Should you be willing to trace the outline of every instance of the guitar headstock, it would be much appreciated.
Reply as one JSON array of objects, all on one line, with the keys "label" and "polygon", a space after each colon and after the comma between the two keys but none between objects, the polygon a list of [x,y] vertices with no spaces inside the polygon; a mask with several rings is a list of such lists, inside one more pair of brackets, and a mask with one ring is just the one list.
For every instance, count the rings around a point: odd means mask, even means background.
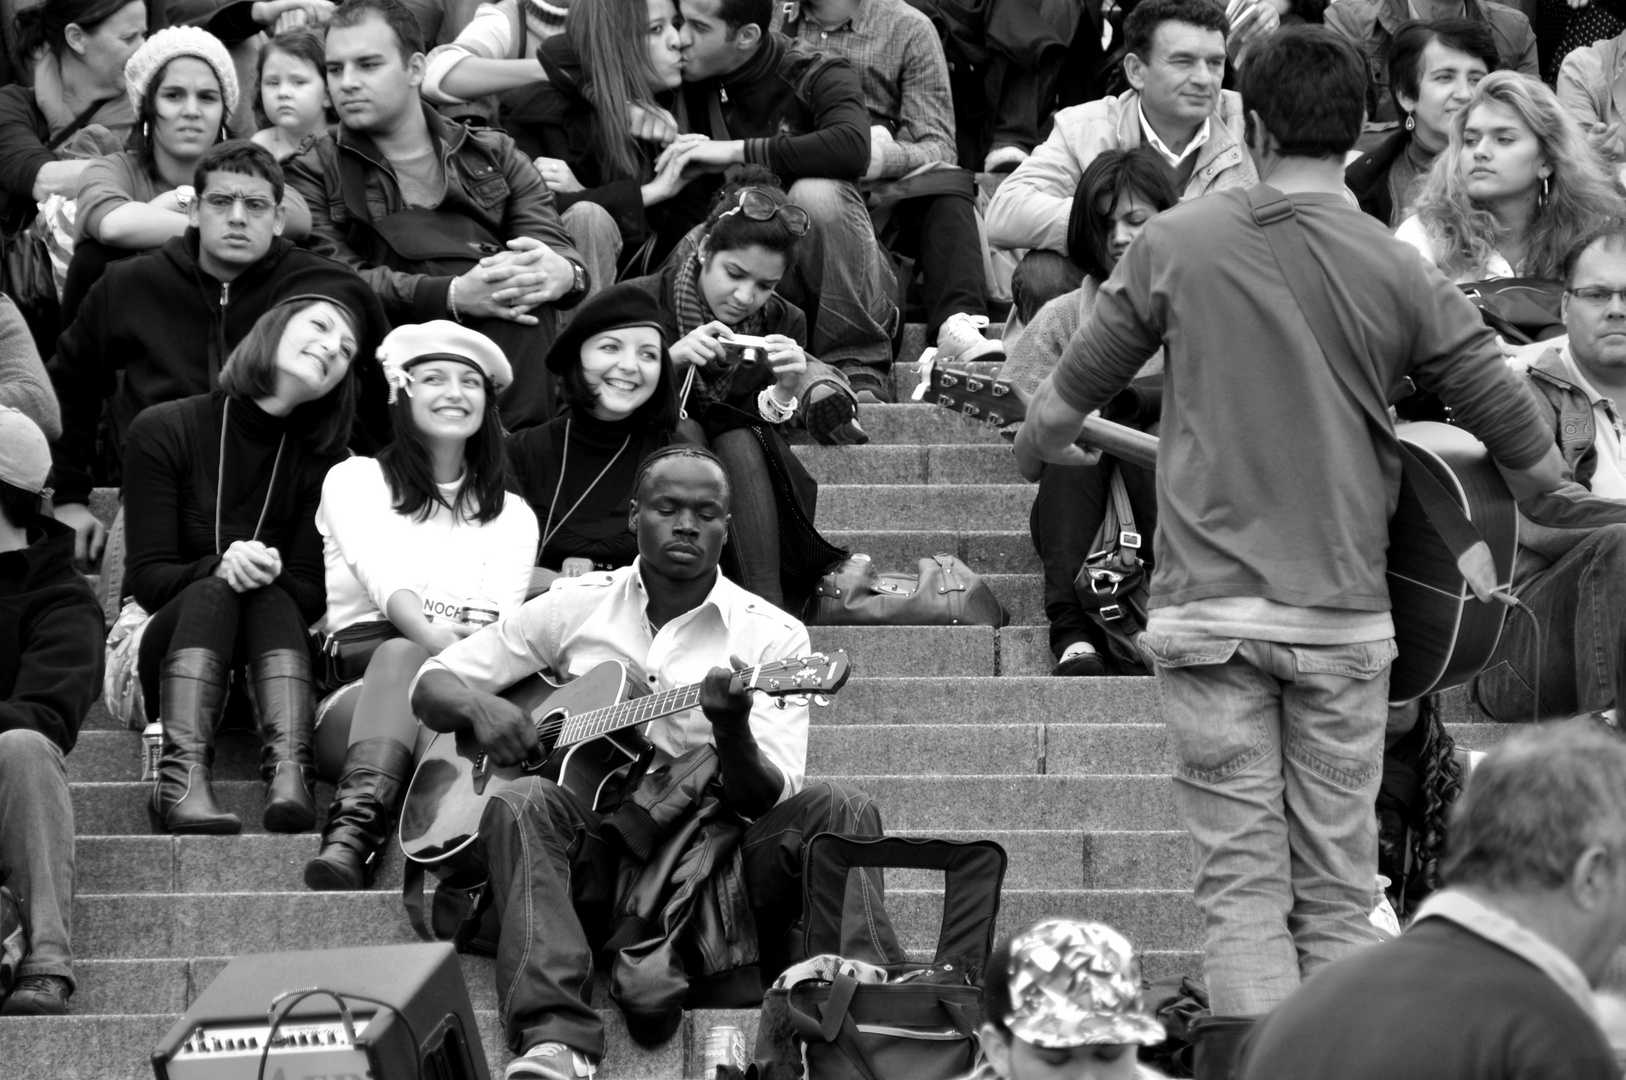
[{"label": "guitar headstock", "polygon": [[825,653],[814,653],[801,657],[791,657],[736,672],[735,681],[739,689],[759,691],[770,696],[782,699],[797,697],[805,699],[810,697],[815,705],[827,705],[827,695],[838,691],[850,677],[850,665],[847,655],[842,649]]},{"label": "guitar headstock", "polygon": [[1002,363],[973,361],[966,364],[934,359],[922,361],[920,379],[913,398],[1000,428],[1025,419],[1026,397],[1014,385],[998,376]]}]

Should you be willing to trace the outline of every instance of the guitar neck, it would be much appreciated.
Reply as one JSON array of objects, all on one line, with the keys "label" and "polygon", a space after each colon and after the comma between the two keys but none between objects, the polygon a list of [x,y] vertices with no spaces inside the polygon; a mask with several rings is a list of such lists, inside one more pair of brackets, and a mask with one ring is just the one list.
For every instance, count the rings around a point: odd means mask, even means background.
[{"label": "guitar neck", "polygon": [[1087,447],[1101,450],[1145,469],[1156,471],[1158,444],[1157,437],[1123,425],[1091,416],[1085,420],[1079,442]]},{"label": "guitar neck", "polygon": [[[700,702],[701,684],[697,683],[652,694],[568,717],[564,722],[554,746],[562,747],[592,740],[622,729],[635,726],[696,707]],[[541,724],[538,720],[539,735]]]}]

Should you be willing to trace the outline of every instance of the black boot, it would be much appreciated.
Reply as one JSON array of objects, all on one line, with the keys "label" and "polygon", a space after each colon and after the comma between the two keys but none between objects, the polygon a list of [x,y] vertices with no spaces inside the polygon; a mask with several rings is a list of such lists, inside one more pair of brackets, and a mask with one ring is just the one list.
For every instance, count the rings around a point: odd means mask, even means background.
[{"label": "black boot", "polygon": [[380,737],[359,742],[348,749],[324,830],[321,852],[305,864],[304,879],[309,889],[324,891],[365,889],[370,885],[382,848],[387,843],[412,766],[412,752],[394,738]]},{"label": "black boot", "polygon": [[311,745],[315,708],[309,652],[302,649],[277,649],[249,661],[248,684],[263,742],[261,774],[267,785],[263,824],[269,832],[292,833],[310,830],[317,820],[313,797],[314,769]]},{"label": "black boot", "polygon": [[1209,1015],[1200,1017],[1190,1026],[1190,1036],[1194,1051],[1193,1060],[1193,1075],[1196,1080],[1233,1080],[1241,1063],[1244,1045],[1258,1018],[1250,1016],[1219,1016]]},{"label": "black boot", "polygon": [[160,717],[163,728],[162,754],[149,803],[149,813],[154,833],[199,834],[235,834],[241,831],[241,819],[217,806],[209,781],[214,752],[213,736],[227,697],[227,665],[220,657],[205,648],[180,649],[164,659],[160,682]]}]

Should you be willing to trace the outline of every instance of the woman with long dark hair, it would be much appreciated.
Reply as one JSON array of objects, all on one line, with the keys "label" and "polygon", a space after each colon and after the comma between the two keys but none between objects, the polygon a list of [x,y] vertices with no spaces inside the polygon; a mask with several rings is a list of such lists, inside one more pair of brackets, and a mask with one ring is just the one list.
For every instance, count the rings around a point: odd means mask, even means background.
[{"label": "woman with long dark hair", "polygon": [[[1088,614],[1077,593],[1074,582],[1092,548],[1110,502],[1114,470],[1121,476],[1142,541],[1140,556],[1149,559],[1156,520],[1154,473],[1103,453],[1095,464],[1077,466],[1045,465],[1030,515],[1030,534],[1044,569],[1046,615],[1057,677],[1137,673],[1137,667],[1113,656],[1109,636]],[[1091,316],[1098,291],[1149,220],[1178,203],[1178,194],[1161,162],[1145,147],[1132,150],[1107,150],[1084,171],[1074,200],[1069,225],[1069,255],[1084,272],[1082,288],[1045,304],[1012,347],[1000,374],[1029,393],[1052,371],[1068,341]],[[1160,399],[1161,355],[1148,364],[1133,384],[1103,414],[1143,428],[1156,423]]]},{"label": "woman with long dark hair", "polygon": [[637,540],[627,525],[634,478],[644,457],[672,441],[678,420],[677,387],[668,352],[665,316],[654,296],[630,282],[600,290],[580,307],[551,349],[546,362],[557,379],[567,413],[543,425],[510,435],[507,446],[517,486],[543,523],[537,565],[572,577],[591,569],[612,569],[629,565],[637,554]]},{"label": "woman with long dark hair", "polygon": [[323,625],[331,681],[342,684],[321,703],[316,724],[316,773],[338,785],[324,828],[321,851],[305,865],[305,883],[316,890],[365,889],[399,807],[419,730],[406,694],[422,662],[487,623],[516,610],[525,599],[538,535],[535,514],[510,493],[496,399],[512,379],[511,367],[496,343],[474,331],[443,320],[396,328],[377,350],[389,388],[394,441],[374,458],[354,457],[334,467],[327,475],[315,523],[324,540],[327,610]]},{"label": "woman with long dark hair", "polygon": [[[787,447],[781,428],[794,419],[833,404],[851,405],[851,389],[805,352],[806,320],[801,310],[774,291],[791,264],[797,244],[811,226],[807,211],[791,203],[767,171],[746,167],[725,188],[706,223],[688,234],[658,273],[632,282],[657,297],[677,338],[670,355],[684,387],[679,396],[692,423],[685,435],[707,442],[728,468],[732,497],[731,552],[743,585],[779,606],[802,597],[840,551],[828,545],[812,526],[818,486]],[[739,337],[761,339],[760,344],[737,345]]]},{"label": "woman with long dark hair", "polygon": [[264,742],[265,826],[269,831],[298,832],[314,825],[310,744],[314,706],[307,626],[321,617],[325,606],[321,542],[314,520],[325,473],[346,454],[356,406],[355,357],[368,355],[385,321],[376,297],[360,278],[340,270],[312,269],[287,278],[269,308],[223,366],[217,391],[148,408],[130,425],[125,446],[126,585],[150,616],[137,660],[149,718],[163,723],[163,751],[148,810],[157,833],[237,833],[241,821],[216,805],[210,784],[214,732],[225,705],[230,671],[242,668]]}]

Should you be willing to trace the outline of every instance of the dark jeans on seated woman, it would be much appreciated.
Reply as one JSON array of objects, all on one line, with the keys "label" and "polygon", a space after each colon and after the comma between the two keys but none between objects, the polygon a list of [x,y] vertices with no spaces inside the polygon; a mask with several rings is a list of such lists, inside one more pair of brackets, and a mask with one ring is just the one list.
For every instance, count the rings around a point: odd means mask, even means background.
[{"label": "dark jeans on seated woman", "polygon": [[187,648],[205,649],[218,655],[228,667],[237,667],[253,657],[279,650],[309,650],[305,623],[291,595],[274,585],[238,594],[222,579],[211,577],[195,582],[152,615],[145,629],[140,646],[138,666],[149,721],[159,719],[160,683],[164,657]]},{"label": "dark jeans on seated woman", "polygon": [[1058,659],[1068,646],[1086,640],[1111,665],[1105,631],[1087,616],[1076,595],[1074,580],[1090,554],[1110,500],[1111,466],[1121,468],[1138,530],[1143,538],[1143,552],[1149,553],[1156,526],[1155,473],[1104,454],[1096,464],[1081,466],[1045,465],[1030,516],[1031,537],[1044,569],[1045,613],[1050,622],[1050,646]]}]

